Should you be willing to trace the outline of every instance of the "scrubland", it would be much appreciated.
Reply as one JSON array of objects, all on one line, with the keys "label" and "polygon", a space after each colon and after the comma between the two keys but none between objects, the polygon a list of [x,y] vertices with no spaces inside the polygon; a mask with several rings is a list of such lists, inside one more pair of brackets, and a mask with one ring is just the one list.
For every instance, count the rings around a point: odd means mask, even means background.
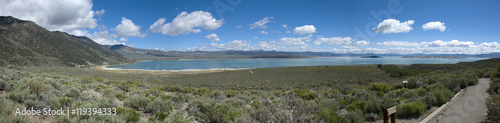
[{"label": "scrubland", "polygon": [[[115,73],[107,71],[92,70],[87,68],[42,68],[5,67],[0,69],[0,122],[38,122],[42,121],[55,122],[205,122],[366,122],[382,119],[382,110],[397,105],[397,118],[402,119],[418,118],[433,107],[437,107],[447,102],[456,93],[461,89],[477,84],[479,77],[492,73],[492,92],[498,93],[498,74],[491,68],[483,68],[465,67],[458,69],[451,69],[426,70],[421,67],[394,65],[362,65],[358,66],[326,66],[271,68],[254,69],[197,74],[161,74],[139,73]],[[24,116],[14,115],[15,109],[25,107],[33,107],[37,109],[62,107],[71,109],[82,108],[117,108],[117,115],[101,115],[39,116]],[[490,103],[499,102],[498,96],[491,96]],[[402,80],[407,80],[409,84],[403,85]],[[492,108],[498,108],[498,104],[494,104]],[[491,113],[499,113],[493,109]]]}]

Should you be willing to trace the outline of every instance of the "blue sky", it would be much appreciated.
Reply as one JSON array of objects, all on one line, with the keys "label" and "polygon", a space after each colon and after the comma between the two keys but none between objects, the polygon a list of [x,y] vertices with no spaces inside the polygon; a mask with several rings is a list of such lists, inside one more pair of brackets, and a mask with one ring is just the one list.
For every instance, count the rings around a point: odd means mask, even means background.
[{"label": "blue sky", "polygon": [[[161,0],[149,1],[127,0],[122,1],[104,0],[91,1],[87,0],[66,0],[45,2],[29,1],[6,1],[0,2],[0,15],[4,16],[8,15],[35,22],[40,25],[49,29],[63,31],[76,35],[87,36],[101,44],[116,44],[121,43],[138,48],[158,49],[167,51],[174,50],[201,50],[205,51],[228,50],[267,50],[290,51],[316,51],[340,53],[397,53],[410,54],[415,53],[436,54],[440,53],[455,54],[472,54],[496,52],[500,52],[500,6],[500,1],[492,0],[471,1],[461,0],[439,0],[435,1],[399,0],[370,1],[366,0],[336,0],[332,1],[318,0],[299,1],[277,0],[209,0]],[[40,8],[34,11],[25,8]],[[217,7],[226,11],[216,10]]]}]

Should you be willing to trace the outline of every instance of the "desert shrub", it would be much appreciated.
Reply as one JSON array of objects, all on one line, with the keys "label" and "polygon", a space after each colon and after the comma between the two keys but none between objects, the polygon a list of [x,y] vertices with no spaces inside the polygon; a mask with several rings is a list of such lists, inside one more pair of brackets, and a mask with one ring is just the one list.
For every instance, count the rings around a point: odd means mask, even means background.
[{"label": "desert shrub", "polygon": [[8,98],[16,102],[22,102],[28,98],[28,95],[30,95],[28,90],[17,90],[13,91],[8,94]]},{"label": "desert shrub", "polygon": [[144,96],[141,96],[136,94],[136,95],[131,96],[127,99],[124,101],[124,105],[132,108],[133,109],[138,110],[142,110],[146,109],[147,106],[150,100],[150,99]]},{"label": "desert shrub", "polygon": [[489,120],[493,122],[500,121],[500,95],[493,93],[488,99],[487,97],[486,105],[488,109],[488,117],[490,118]]},{"label": "desert shrub", "polygon": [[79,97],[81,92],[76,88],[71,88],[66,94],[66,96],[71,97],[75,99]]},{"label": "desert shrub", "polygon": [[31,108],[32,107],[36,109],[37,107],[37,103],[36,105],[35,101],[31,100],[26,100],[25,99],[24,104],[27,108]]},{"label": "desert shrub", "polygon": [[414,102],[408,103],[401,105],[403,106],[399,106],[397,110],[398,110],[397,115],[397,116],[401,118],[412,117],[417,117],[419,116],[425,111],[426,107],[425,103],[418,101]]},{"label": "desert shrub", "polygon": [[355,101],[353,102],[347,106],[347,110],[350,111],[354,111],[358,109],[362,110],[366,106],[366,102],[362,101]]},{"label": "desert shrub", "polygon": [[238,95],[239,93],[240,95],[240,92],[235,90],[230,89],[226,92],[226,96],[229,97],[233,97]]},{"label": "desert shrub", "polygon": [[30,79],[31,80],[25,80],[25,84],[26,84],[25,86],[29,88],[31,92],[31,93],[38,94],[42,92],[47,92],[49,89],[48,85],[43,84],[42,82]]},{"label": "desert shrub", "polygon": [[255,107],[253,108],[257,109],[263,104],[261,102],[257,100],[253,100],[251,104],[250,102],[251,107]]},{"label": "desert shrub", "polygon": [[365,117],[362,111],[358,109],[357,110],[349,112],[343,117],[342,118],[341,122],[344,123],[364,123],[365,121]]},{"label": "desert shrub", "polygon": [[158,113],[154,113],[154,117],[153,117],[149,119],[150,123],[152,121],[158,122],[162,122],[169,116],[169,112],[166,113],[162,112],[156,112]]},{"label": "desert shrub", "polygon": [[48,103],[51,109],[56,109],[61,107],[61,103],[59,102],[59,98],[58,98],[54,96],[50,96],[49,99]]},{"label": "desert shrub", "polygon": [[295,89],[297,90],[294,90],[295,95],[303,99],[308,100],[312,100],[318,97],[318,95],[310,90],[308,89],[299,89],[301,90]]},{"label": "desert shrub", "polygon": [[393,87],[390,85],[385,84],[381,83],[372,83],[371,85],[371,89],[375,91],[380,91],[384,93],[386,93],[390,91],[390,89],[391,91]]},{"label": "desert shrub", "polygon": [[166,123],[191,123],[196,122],[194,118],[188,115],[187,112],[180,111],[178,112],[173,116],[171,120]]},{"label": "desert shrub", "polygon": [[419,80],[412,77],[410,79],[409,77],[408,84],[407,82],[406,87],[410,89],[419,88],[423,83]]},{"label": "desert shrub", "polygon": [[328,123],[339,122],[343,118],[341,117],[336,113],[338,109],[339,108],[333,105],[332,106],[326,107],[322,107],[320,111],[318,112],[318,116],[326,122]]},{"label": "desert shrub", "polygon": [[375,113],[377,114],[381,112],[382,111],[381,107],[382,109],[382,104],[376,99],[372,99],[368,101],[367,101],[366,105],[364,109],[364,112],[367,113]]},{"label": "desert shrub", "polygon": [[500,78],[492,78],[491,81],[489,91],[492,93],[500,93]]},{"label": "desert shrub", "polygon": [[131,122],[138,122],[140,119],[140,113],[137,112],[137,111],[130,109],[118,107],[116,108],[117,110],[117,114],[121,116],[124,120],[122,121]]},{"label": "desert shrub", "polygon": [[0,90],[4,90],[6,87],[8,83],[6,82],[8,81],[6,81],[1,78],[0,79]]},{"label": "desert shrub", "polygon": [[447,89],[434,89],[430,94],[426,95],[425,99],[424,99],[428,106],[431,106],[430,104],[432,104],[432,106],[440,106],[443,104],[444,104],[450,100],[454,95],[455,94],[451,91]]},{"label": "desert shrub", "polygon": [[148,103],[146,108],[146,112],[156,113],[161,112],[168,112],[172,111],[173,107],[175,103],[170,100],[167,100],[163,99],[160,97],[155,99],[149,103]]},{"label": "desert shrub", "polygon": [[71,106],[72,102],[73,101],[69,98],[65,97],[61,98],[59,98],[59,102],[61,106]]},{"label": "desert shrub", "polygon": [[382,99],[382,103],[381,105],[382,107],[380,108],[385,109],[395,106],[397,103],[398,102],[394,99],[387,96],[386,96]]}]

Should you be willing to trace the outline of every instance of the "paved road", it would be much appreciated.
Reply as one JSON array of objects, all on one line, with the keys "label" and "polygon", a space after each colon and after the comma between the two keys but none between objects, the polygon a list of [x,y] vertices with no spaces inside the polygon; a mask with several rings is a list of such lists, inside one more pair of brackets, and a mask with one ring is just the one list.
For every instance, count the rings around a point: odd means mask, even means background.
[{"label": "paved road", "polygon": [[487,97],[489,97],[487,90],[489,87],[489,79],[480,79],[477,85],[469,87],[467,89],[463,95],[451,105],[447,108],[433,120],[429,122],[448,123],[477,123],[481,121],[486,118],[487,112],[487,108],[485,102]]}]

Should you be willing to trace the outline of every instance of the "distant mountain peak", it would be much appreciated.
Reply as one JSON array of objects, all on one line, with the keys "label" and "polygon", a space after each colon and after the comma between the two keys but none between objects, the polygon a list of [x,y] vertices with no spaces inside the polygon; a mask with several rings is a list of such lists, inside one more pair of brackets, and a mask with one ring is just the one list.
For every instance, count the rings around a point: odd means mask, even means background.
[{"label": "distant mountain peak", "polygon": [[64,32],[56,31],[50,31],[30,21],[21,20],[11,16],[0,16],[0,49],[2,50],[0,53],[0,66],[11,65],[31,66],[36,65],[74,66],[87,65],[104,64],[116,62],[123,60],[124,58],[121,54],[105,47],[84,36],[76,36],[68,34]]}]

